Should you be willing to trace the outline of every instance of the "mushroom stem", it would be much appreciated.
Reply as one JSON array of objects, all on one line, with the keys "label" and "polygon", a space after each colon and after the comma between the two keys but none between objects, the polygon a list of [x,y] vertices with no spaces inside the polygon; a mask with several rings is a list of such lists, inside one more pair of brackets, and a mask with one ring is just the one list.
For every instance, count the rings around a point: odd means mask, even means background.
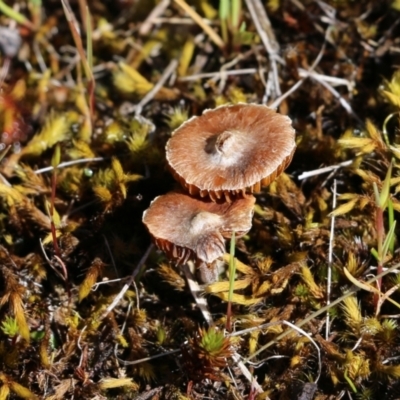
[{"label": "mushroom stem", "polygon": [[198,260],[196,265],[198,273],[198,278],[202,283],[207,284],[215,282],[218,280],[218,268],[216,264],[214,263],[208,264],[200,260]]}]

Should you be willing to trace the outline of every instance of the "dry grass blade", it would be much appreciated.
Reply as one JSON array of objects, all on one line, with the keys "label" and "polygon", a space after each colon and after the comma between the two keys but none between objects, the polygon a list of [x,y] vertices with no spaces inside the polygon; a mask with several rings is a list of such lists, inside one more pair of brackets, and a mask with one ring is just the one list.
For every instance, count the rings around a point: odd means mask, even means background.
[{"label": "dry grass blade", "polygon": [[174,0],[174,2],[178,5],[197,23],[210,38],[218,48],[223,48],[225,44],[224,43],[222,39],[209,25],[205,24],[201,16],[191,7],[183,0]]},{"label": "dry grass blade", "polygon": [[[92,69],[92,67],[88,59],[89,55],[86,54],[83,45],[79,25],[77,21],[70,5],[69,0],[61,0],[66,18],[70,28],[70,31],[72,35],[80,57],[86,76],[88,80],[88,95],[90,111],[90,121],[94,121],[94,102],[95,80]],[[86,7],[85,11],[85,15],[87,15],[87,18],[84,23],[88,29],[91,29],[91,24],[86,24],[90,19],[89,9]],[[90,39],[91,35],[88,35],[88,40]],[[91,60],[91,54],[90,57]]]}]

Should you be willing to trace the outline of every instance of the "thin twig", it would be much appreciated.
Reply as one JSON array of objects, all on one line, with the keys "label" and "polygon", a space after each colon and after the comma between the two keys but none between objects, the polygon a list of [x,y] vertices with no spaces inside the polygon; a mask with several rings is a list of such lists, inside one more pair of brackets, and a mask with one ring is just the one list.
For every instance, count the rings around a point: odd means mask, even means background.
[{"label": "thin twig", "polygon": [[[264,393],[263,389],[262,388],[249,370],[243,362],[240,355],[239,354],[235,352],[231,357],[236,363],[240,369],[243,374],[251,384],[253,388],[258,392],[256,393]],[[267,396],[262,398],[266,399],[265,400],[271,399]]]},{"label": "thin twig", "polygon": [[308,71],[306,70],[298,69],[299,76],[303,77],[295,84],[285,93],[278,98],[271,104],[270,105],[271,108],[277,108],[284,100],[301,86],[309,76],[310,72],[315,70],[315,69],[321,60],[323,56],[325,50],[327,33],[325,35],[325,40],[321,47],[321,48],[317,56]]},{"label": "thin twig", "polygon": [[[347,87],[350,93],[353,90],[354,84],[347,79],[326,75],[321,74],[314,72],[313,71],[313,76],[318,78],[332,85],[333,86],[347,86]],[[306,69],[299,68],[298,71],[300,77],[309,77],[311,70],[312,72],[315,68],[312,67],[308,70],[304,70]]]},{"label": "thin twig", "polygon": [[116,357],[121,364],[125,366],[132,365],[140,364],[141,363],[146,362],[162,357],[181,352],[181,349],[176,349],[174,350],[169,351],[159,354],[158,354],[140,359],[131,361],[127,361],[120,359],[116,354]]},{"label": "thin twig", "polygon": [[342,106],[346,111],[346,112],[359,122],[359,123],[363,125],[363,122],[353,110],[349,103],[342,97],[340,93],[335,90],[332,86],[323,79],[320,78],[322,77],[318,74],[312,72],[308,74],[311,78],[318,82],[324,87],[339,101]]},{"label": "thin twig", "polygon": [[[207,79],[211,78],[215,80],[220,79],[222,78],[222,74],[227,75],[225,76],[247,75],[245,74],[252,75],[256,73],[257,73],[258,69],[254,68],[247,68],[243,69],[234,70],[226,71],[222,71],[221,73],[221,70],[213,72],[205,73],[200,73],[188,76],[178,78],[178,81],[184,82],[187,81],[195,81],[201,79]],[[266,72],[265,68],[264,70],[263,68],[262,72]]]},{"label": "thin twig", "polygon": [[172,59],[158,81],[154,86],[142,99],[137,105],[135,105],[131,111],[135,110],[135,115],[138,116],[141,114],[143,108],[147,103],[151,101],[161,88],[171,75],[176,69],[178,65],[178,59]]},{"label": "thin twig", "polygon": [[111,250],[107,237],[103,234],[103,238],[108,252],[111,260],[111,263],[114,269],[116,276],[119,277],[118,269],[117,269],[114,257]]},{"label": "thin twig", "polygon": [[[66,280],[66,276],[61,273],[58,269],[54,267],[52,262],[49,258],[46,252],[41,239],[39,239],[39,242],[42,253],[44,256],[44,257],[48,264],[61,279],[65,281]],[[59,258],[60,266],[61,264],[65,273],[66,273],[66,269],[65,266]]]},{"label": "thin twig", "polygon": [[239,331],[226,335],[229,337],[239,336],[244,334],[263,329],[269,327],[283,324],[288,326],[294,330],[307,337],[317,350],[319,363],[318,374],[317,378],[313,381],[316,383],[319,379],[321,374],[322,368],[322,363],[320,350],[318,346],[311,336],[302,329],[295,325],[285,320],[275,321],[256,326]]},{"label": "thin twig", "polygon": [[321,175],[322,174],[337,170],[337,169],[349,166],[353,163],[353,160],[348,160],[338,164],[321,168],[314,170],[304,172],[298,176],[298,180],[303,180],[313,176]]},{"label": "thin twig", "polygon": [[[130,365],[134,365],[140,363],[145,362],[168,355],[177,353],[181,351],[181,349],[176,349],[156,355],[140,359],[141,360],[127,361],[123,360],[119,358],[117,353],[118,351],[118,342],[115,346],[114,353],[115,356],[118,361],[125,366]],[[124,332],[127,322],[132,306],[132,302],[130,302],[126,313],[126,317],[124,322],[121,328],[121,335]]]},{"label": "thin twig", "polygon": [[322,365],[321,354],[320,349],[317,344],[308,333],[304,331],[304,330],[288,321],[282,321],[282,322],[290,327],[294,330],[307,337],[314,346],[316,348],[318,356],[318,373],[317,377],[314,381],[314,383],[317,383],[321,375],[322,369]]},{"label": "thin twig", "polygon": [[64,263],[60,257],[58,255],[54,254],[54,257],[57,261],[61,267],[61,269],[63,273],[63,277],[65,281],[68,281],[68,274],[67,269]]},{"label": "thin twig", "polygon": [[281,96],[281,92],[278,73],[277,62],[280,58],[278,54],[279,50],[279,45],[274,34],[264,6],[260,0],[245,0],[246,4],[258,33],[264,45],[269,57],[270,66],[269,79],[272,82],[274,91],[273,96],[277,97]]},{"label": "thin twig", "polygon": [[[360,290],[362,287],[353,285],[351,288],[346,291],[343,295],[331,302],[329,306],[325,306],[314,312],[310,315],[297,323],[296,324],[297,327],[301,327],[309,322],[338,304],[339,304],[345,299],[351,296]],[[251,359],[255,357],[264,351],[268,348],[273,344],[281,340],[293,332],[293,329],[288,329],[266,344],[259,349],[254,353],[248,357],[246,361]],[[400,263],[398,263],[379,274],[373,277],[362,285],[368,286],[400,267]]]},{"label": "thin twig", "polygon": [[[57,169],[59,169],[71,166],[78,164],[84,163],[97,162],[102,161],[106,158],[100,157],[96,157],[92,158],[87,158],[75,160],[67,161],[68,162],[63,162],[57,165]],[[35,171],[34,171],[36,175],[51,171],[54,169],[53,165],[48,167],[42,168]]]},{"label": "thin twig", "polygon": [[161,0],[153,9],[145,20],[140,27],[139,31],[139,35],[144,36],[148,34],[151,30],[153,26],[156,22],[156,20],[159,16],[163,14],[170,4],[170,0]]},{"label": "thin twig", "polygon": [[[180,25],[194,25],[195,23],[192,18],[186,17],[169,17],[171,18],[163,17],[158,17],[154,19],[153,23],[155,24],[159,24]],[[216,24],[212,21],[207,20],[203,19],[203,23],[209,25],[214,25]]]},{"label": "thin twig", "polygon": [[228,74],[227,76],[226,71],[230,68],[234,66],[238,63],[244,58],[242,54],[240,54],[237,56],[232,60],[225,64],[221,66],[220,71],[220,78],[219,76],[220,81],[219,86],[218,93],[222,93],[224,89],[227,80]]},{"label": "thin twig", "polygon": [[[330,305],[331,297],[332,270],[333,254],[334,229],[335,225],[335,215],[331,215],[331,222],[329,242],[328,264],[327,279],[327,305]],[[326,314],[325,338],[327,341],[329,337],[330,327],[330,315],[328,310]],[[335,179],[333,183],[333,201],[332,205],[333,211],[336,207],[337,195],[337,180]]]},{"label": "thin twig", "polygon": [[120,278],[108,280],[103,281],[99,282],[97,282],[91,286],[91,291],[95,292],[100,286],[110,284],[117,282],[127,281],[129,278],[130,277],[126,277],[124,278]]},{"label": "thin twig", "polygon": [[143,266],[150,254],[154,246],[152,243],[148,248],[144,254],[136,267],[132,273],[132,274],[129,280],[114,299],[112,303],[111,303],[100,317],[100,320],[104,319],[114,308],[119,302],[132,284],[141,267]]}]

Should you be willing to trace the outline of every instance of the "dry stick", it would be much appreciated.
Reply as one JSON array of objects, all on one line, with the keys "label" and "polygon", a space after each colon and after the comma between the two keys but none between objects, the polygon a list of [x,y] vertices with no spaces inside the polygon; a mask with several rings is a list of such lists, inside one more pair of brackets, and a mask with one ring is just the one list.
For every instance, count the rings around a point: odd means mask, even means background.
[{"label": "dry stick", "polygon": [[321,168],[314,170],[303,172],[303,173],[299,175],[297,179],[300,180],[306,179],[310,177],[315,176],[334,171],[341,168],[349,166],[352,164],[354,160],[348,160],[335,165],[329,166]]},{"label": "dry stick", "polygon": [[[100,157],[95,157],[93,158],[87,158],[63,162],[57,165],[57,169],[59,169],[63,168],[82,163],[85,163],[102,161],[106,158]],[[51,171],[55,168],[52,166],[50,166],[34,171],[35,174],[40,174]]]},{"label": "dry stick", "polygon": [[214,43],[214,44],[220,48],[223,48],[225,45],[222,39],[209,25],[205,23],[202,17],[190,6],[183,0],[173,0],[179,6],[198,24]]},{"label": "dry stick", "polygon": [[[352,110],[349,104],[341,97],[339,93],[332,88],[332,85],[346,85],[350,93],[352,91],[353,85],[346,79],[340,78],[319,74],[314,71],[317,66],[322,58],[328,39],[330,31],[329,26],[325,33],[325,37],[324,42],[316,58],[310,68],[307,70],[300,68],[298,70],[299,75],[302,79],[297,82],[285,93],[271,104],[270,105],[271,108],[277,108],[281,103],[285,99],[300,87],[304,82],[307,78],[311,77],[318,81],[330,91],[333,93],[336,98],[338,98],[343,107],[349,112],[357,119],[360,120]],[[299,177],[299,179],[305,179],[300,177]]]},{"label": "dry stick", "polygon": [[108,306],[104,313],[100,316],[99,320],[101,320],[105,318],[113,309],[119,302],[132,284],[141,267],[143,266],[150,254],[154,246],[152,243],[147,249],[134,270],[129,280],[114,299],[112,303]]},{"label": "dry stick", "polygon": [[105,285],[111,284],[117,282],[127,281],[130,278],[128,277],[124,278],[119,278],[107,280],[105,281],[97,282],[91,286],[91,291],[95,292],[100,286]]},{"label": "dry stick", "polygon": [[37,40],[34,40],[32,44],[32,48],[35,55],[35,57],[42,73],[44,74],[49,68],[46,64],[45,58],[44,58],[40,48],[39,43]]},{"label": "dry stick", "polygon": [[244,58],[242,54],[240,54],[237,56],[232,60],[225,64],[221,66],[220,71],[220,76],[218,77],[220,80],[218,91],[219,94],[223,93],[227,79],[228,75],[227,77],[226,71],[230,68],[234,66]]},{"label": "dry stick", "polygon": [[352,91],[354,87],[354,83],[350,82],[348,79],[331,76],[317,73],[313,70],[316,68],[311,67],[308,71],[302,68],[298,68],[298,73],[300,77],[304,78],[309,76],[309,72],[310,70],[314,71],[313,76],[317,77],[332,85],[333,86],[347,86],[349,92],[353,92]]},{"label": "dry stick", "polygon": [[[66,281],[67,277],[68,276],[64,275],[58,270],[53,266],[53,264],[47,254],[45,250],[42,242],[40,238],[39,240],[39,244],[43,255],[48,264],[56,273],[62,280]],[[57,261],[61,263],[60,264],[64,273],[66,273],[66,269],[65,266],[60,259],[57,258]]]},{"label": "dry stick", "polygon": [[324,80],[317,74],[313,73],[310,73],[309,76],[318,82],[323,86],[339,101],[342,106],[347,112],[350,115],[354,117],[357,121],[358,122],[363,125],[363,122],[353,110],[348,102],[329,84]]},{"label": "dry stick", "polygon": [[281,96],[281,92],[277,66],[279,46],[274,34],[268,17],[264,7],[260,0],[245,0],[246,4],[258,33],[263,43],[268,54],[271,69],[269,79],[271,78],[274,86],[275,94],[277,97]]},{"label": "dry stick", "polygon": [[[214,72],[194,74],[194,75],[178,78],[178,80],[182,82],[187,81],[191,81],[201,79],[206,79],[210,78],[215,81],[226,79],[227,76],[246,75],[246,74],[263,73],[267,70],[263,68],[255,69],[257,68],[248,68],[236,70],[226,70],[226,67],[232,65],[228,63],[218,71]],[[303,79],[300,80],[285,93],[270,105],[271,108],[277,108],[281,102],[298,89],[309,75],[310,72],[314,70],[319,63],[323,55],[325,47],[325,42],[319,53],[308,71],[303,69],[298,69],[298,73]],[[350,82],[345,79],[318,74],[314,74],[320,79],[335,85],[345,85],[350,88]],[[235,63],[239,61],[240,57],[238,57],[233,60]],[[246,54],[244,54],[241,58],[245,58]]]},{"label": "dry stick", "polygon": [[211,313],[208,309],[207,301],[205,297],[199,296],[202,291],[191,270],[195,269],[193,262],[189,261],[189,262],[183,265],[183,271],[188,283],[188,285],[194,299],[208,326],[213,326],[214,324]]},{"label": "dry stick", "polygon": [[[231,76],[244,75],[248,74],[250,75],[259,72],[266,72],[266,69],[262,68],[242,68],[244,69],[218,71],[205,73],[201,73],[178,78],[178,81],[184,82],[187,81],[195,81],[195,80],[212,78],[214,80],[222,79],[222,75]],[[314,76],[322,80],[332,84],[332,86],[339,86],[343,85],[348,87],[352,87],[352,85],[347,79],[341,78],[333,77],[326,75],[315,73],[314,72]],[[313,69],[311,66],[310,70],[298,69],[299,76],[305,78],[309,77],[309,71]],[[286,91],[282,96],[280,101],[287,97]],[[299,83],[303,83],[303,79],[300,79],[294,86],[298,85]],[[293,93],[294,90],[292,88],[287,92]],[[276,99],[274,103],[278,102],[280,99]],[[285,97],[282,99],[283,95]]]},{"label": "dry stick", "polygon": [[[258,392],[256,393],[264,393],[263,389],[262,388],[254,377],[241,359],[241,357],[238,353],[234,352],[234,353],[231,357],[237,364],[243,374],[246,378],[251,384],[253,388]],[[268,396],[264,397],[262,398],[266,400],[270,400],[270,399]]]},{"label": "dry stick", "polygon": [[[310,315],[304,319],[296,323],[296,327],[300,327],[306,324],[318,316],[324,313],[333,307],[337,305],[350,296],[361,290],[361,286],[352,285],[351,288],[344,292],[344,294],[332,302],[328,305],[321,308]],[[258,350],[245,360],[246,362],[251,359],[255,357],[264,351],[271,346],[271,345],[284,338],[293,332],[293,329],[288,329],[269,342]],[[400,263],[398,263],[389,268],[381,273],[373,277],[368,281],[363,283],[363,286],[368,286],[400,267]]]},{"label": "dry stick", "polygon": [[[335,224],[335,215],[332,215],[331,220],[330,234],[329,243],[328,266],[327,281],[327,306],[331,305],[330,304],[331,293],[332,273],[333,251],[334,230]],[[327,341],[329,337],[330,327],[330,315],[328,310],[326,314],[325,338]],[[333,202],[332,206],[333,210],[336,208],[337,192],[337,181],[335,178],[333,185]]]},{"label": "dry stick", "polygon": [[315,348],[316,348],[318,356],[318,375],[314,382],[317,383],[321,375],[322,369],[321,353],[320,349],[315,341],[311,336],[311,335],[306,332],[302,329],[290,322],[285,320],[277,321],[267,323],[257,326],[245,329],[228,335],[228,337],[238,336],[243,334],[252,332],[256,330],[260,330],[269,327],[283,324],[288,326],[302,335],[308,338]]},{"label": "dry stick", "polygon": [[[252,74],[256,73],[259,70],[255,68],[245,68],[245,69],[225,71],[221,72],[221,69],[220,71],[205,73],[200,73],[188,76],[178,78],[178,81],[184,82],[187,81],[193,81],[201,79],[205,79],[212,78],[213,80],[217,80],[222,78],[222,74],[229,76]],[[266,70],[262,68],[261,72],[266,72]]]},{"label": "dry stick", "polygon": [[[56,228],[54,222],[54,212],[55,208],[54,205],[56,196],[57,178],[57,165],[53,165],[54,168],[52,172],[51,181],[51,193],[50,208],[49,212],[50,220],[51,232],[55,254],[61,259],[61,252],[57,241]],[[55,154],[58,154],[58,157],[55,157],[57,163],[58,163],[60,154],[60,150],[59,145],[56,145],[55,149]],[[53,159],[52,162],[53,164]]]},{"label": "dry stick", "polygon": [[[306,9],[306,7],[301,1],[297,0],[290,0],[297,8],[309,15],[309,14]],[[314,21],[312,23],[318,32],[323,33],[323,28]],[[314,18],[310,18],[311,22],[313,19]]]},{"label": "dry stick", "polygon": [[146,19],[142,24],[139,30],[139,35],[143,36],[148,34],[156,22],[156,20],[159,16],[163,14],[170,4],[170,0],[162,0],[157,6],[153,8],[153,9]]},{"label": "dry stick", "polygon": [[[154,19],[153,23],[156,24],[160,24],[181,25],[194,25],[195,23],[192,18],[186,17],[168,17],[170,18],[164,17],[158,17]],[[212,21],[204,20],[203,18],[203,23],[207,24],[208,25],[215,25]]]},{"label": "dry stick", "polygon": [[121,364],[125,366],[132,365],[134,365],[153,360],[154,359],[181,352],[181,349],[177,349],[169,351],[166,352],[151,356],[140,359],[139,360],[127,361],[120,359],[117,355],[116,357]]},{"label": "dry stick", "polygon": [[176,69],[178,65],[178,59],[172,59],[169,64],[158,81],[154,86],[143,98],[138,104],[134,106],[135,112],[135,116],[141,115],[142,110],[145,105],[152,100],[167,80]]},{"label": "dry stick", "polygon": [[[68,272],[66,267],[64,263],[60,257],[55,254],[53,257],[54,257],[61,267],[61,269],[63,272],[64,281],[66,281],[68,285]],[[69,292],[69,284],[67,287],[67,291]]]},{"label": "dry stick", "polygon": [[[281,103],[283,101],[290,95],[300,87],[309,76],[310,72],[314,71],[317,66],[321,60],[323,56],[326,45],[326,39],[327,33],[325,36],[325,40],[317,56],[311,66],[309,70],[305,70],[305,75],[294,85],[285,93],[278,98],[271,104],[270,105],[271,108],[277,108]],[[300,73],[300,69],[298,69],[299,74],[301,77]]]},{"label": "dry stick", "polygon": [[[1,162],[7,154],[11,148],[11,145],[8,145],[6,148],[0,151],[0,164]],[[12,187],[11,183],[0,173],[0,183],[1,183],[8,187]],[[1,85],[1,79],[0,81],[0,97],[2,92]]]},{"label": "dry stick", "polygon": [[[126,361],[119,358],[117,353],[118,349],[118,343],[117,343],[114,350],[114,354],[119,363],[120,363],[125,366],[138,364],[144,362],[150,361],[154,359],[173,354],[177,353],[181,351],[181,349],[176,349],[165,352],[157,355],[151,356],[137,360],[131,361]],[[127,320],[131,310],[132,306],[132,302],[130,302],[128,308],[126,315],[126,317],[122,327],[121,328],[121,333],[122,335],[124,331],[126,326]],[[138,300],[139,295],[137,293],[137,302]],[[139,304],[137,304],[137,309],[139,309]]]},{"label": "dry stick", "polygon": [[[107,237],[103,234],[103,239],[109,255],[111,260],[111,263],[115,272],[116,276],[119,277],[118,269],[117,268],[114,257],[109,244]],[[137,288],[136,289],[137,291]]]}]

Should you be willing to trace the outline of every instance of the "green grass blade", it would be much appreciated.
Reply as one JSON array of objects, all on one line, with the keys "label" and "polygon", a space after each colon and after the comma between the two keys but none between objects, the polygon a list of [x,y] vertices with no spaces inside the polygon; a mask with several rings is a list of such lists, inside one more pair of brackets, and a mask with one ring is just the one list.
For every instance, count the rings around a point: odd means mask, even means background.
[{"label": "green grass blade", "polygon": [[392,175],[393,161],[391,161],[385,179],[383,183],[381,192],[379,198],[379,206],[384,210],[387,206],[388,201],[390,193],[390,182]]},{"label": "green grass blade", "polygon": [[31,26],[31,22],[22,14],[18,12],[11,7],[4,3],[4,1],[0,0],[0,12],[1,12],[5,15],[18,23],[29,26]]},{"label": "green grass blade", "polygon": [[394,232],[396,225],[396,221],[394,221],[385,239],[382,250],[382,260],[383,262],[385,258],[389,249],[390,244],[393,242],[395,237]]}]

